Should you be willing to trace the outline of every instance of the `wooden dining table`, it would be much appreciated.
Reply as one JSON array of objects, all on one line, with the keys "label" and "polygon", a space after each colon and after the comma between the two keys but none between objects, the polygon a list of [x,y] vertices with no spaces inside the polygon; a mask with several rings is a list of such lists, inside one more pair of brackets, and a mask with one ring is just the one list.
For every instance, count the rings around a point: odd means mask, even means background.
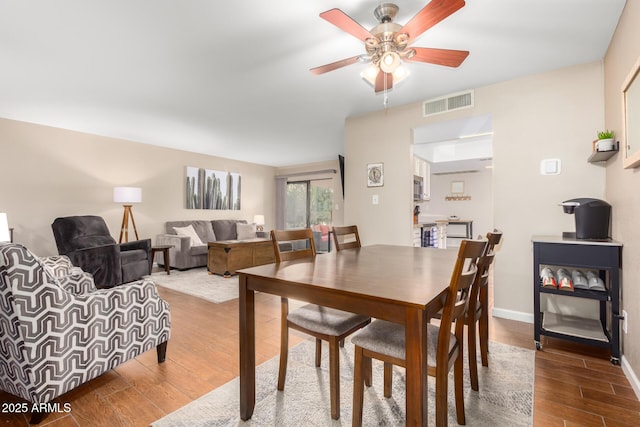
[{"label": "wooden dining table", "polygon": [[255,316],[255,301],[254,292],[258,291],[361,314],[405,325],[406,343],[406,425],[427,425],[427,324],[437,311],[438,301],[444,299],[456,259],[457,249],[441,249],[386,245],[374,245],[360,248],[322,254],[312,258],[270,264],[239,270],[240,382],[240,416],[242,420],[251,419],[254,410],[256,393]]}]

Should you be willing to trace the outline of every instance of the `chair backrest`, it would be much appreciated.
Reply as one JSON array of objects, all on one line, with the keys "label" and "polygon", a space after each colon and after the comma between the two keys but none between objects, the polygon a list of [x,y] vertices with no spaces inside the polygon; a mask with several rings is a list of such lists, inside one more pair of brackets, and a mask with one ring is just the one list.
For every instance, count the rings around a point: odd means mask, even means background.
[{"label": "chair backrest", "polygon": [[356,225],[349,226],[333,227],[333,238],[335,243],[335,247],[337,251],[343,250],[345,249],[360,248],[361,244],[359,236],[358,229]]},{"label": "chair backrest", "polygon": [[103,218],[99,216],[85,215],[87,216],[73,216],[56,218],[52,224],[52,228],[59,254],[63,255],[76,250],[91,247],[116,244]]},{"label": "chair backrest", "polygon": [[458,339],[462,339],[464,329],[464,321],[458,321],[463,319],[467,311],[472,285],[478,272],[478,263],[485,252],[487,244],[487,240],[468,240],[466,239],[461,242],[456,262],[451,278],[447,296],[443,307],[440,328],[438,346],[438,358],[443,357],[448,358],[449,342],[452,322],[455,322],[455,331]]},{"label": "chair backrest", "polygon": [[[284,261],[311,257],[315,257],[316,251],[312,230],[309,228],[304,229],[286,230],[271,230],[271,238],[273,245],[275,258],[277,263]],[[285,251],[281,249],[284,247],[283,243],[290,243],[291,250]]]},{"label": "chair backrest", "polygon": [[[468,314],[470,321],[475,321],[476,312],[481,308],[480,297],[481,293],[486,291],[489,281],[489,271],[495,257],[495,246],[500,243],[502,236],[502,232],[495,230],[492,232],[487,232],[487,244],[485,252],[478,262],[478,271],[472,287],[469,301]],[[479,236],[480,240],[483,237]]]},{"label": "chair backrest", "polygon": [[494,253],[495,251],[495,246],[499,244],[502,238],[503,233],[500,231],[496,229],[495,228],[492,232],[488,232],[486,236],[488,241],[487,249],[487,253]]}]

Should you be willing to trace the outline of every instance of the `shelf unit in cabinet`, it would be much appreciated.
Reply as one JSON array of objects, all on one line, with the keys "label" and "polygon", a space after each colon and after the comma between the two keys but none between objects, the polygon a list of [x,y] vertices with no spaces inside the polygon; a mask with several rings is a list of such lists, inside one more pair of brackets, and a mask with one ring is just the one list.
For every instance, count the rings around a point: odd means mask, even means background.
[{"label": "shelf unit in cabinet", "polygon": [[[540,336],[548,336],[597,347],[609,348],[612,363],[620,364],[620,288],[621,254],[622,245],[613,241],[603,241],[583,240],[550,236],[537,236],[532,239],[534,250],[533,286],[534,290],[534,341],[538,350],[542,349]],[[554,269],[564,267],[569,270],[576,269],[596,271],[605,284],[606,291],[574,289],[573,292],[557,289],[542,287],[540,273],[546,265]],[[561,313],[541,312],[541,295],[559,295],[575,298],[580,298],[599,301],[599,320],[565,315]]]}]

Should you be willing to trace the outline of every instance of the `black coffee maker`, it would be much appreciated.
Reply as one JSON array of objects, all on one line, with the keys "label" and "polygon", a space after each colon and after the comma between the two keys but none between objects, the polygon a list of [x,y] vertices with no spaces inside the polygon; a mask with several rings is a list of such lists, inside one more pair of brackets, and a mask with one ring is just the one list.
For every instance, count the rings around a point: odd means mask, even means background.
[{"label": "black coffee maker", "polygon": [[590,198],[576,198],[562,202],[563,210],[566,214],[575,214],[575,233],[563,233],[563,237],[573,237],[580,239],[607,240],[610,236],[609,234],[611,215],[611,205],[602,200]]}]

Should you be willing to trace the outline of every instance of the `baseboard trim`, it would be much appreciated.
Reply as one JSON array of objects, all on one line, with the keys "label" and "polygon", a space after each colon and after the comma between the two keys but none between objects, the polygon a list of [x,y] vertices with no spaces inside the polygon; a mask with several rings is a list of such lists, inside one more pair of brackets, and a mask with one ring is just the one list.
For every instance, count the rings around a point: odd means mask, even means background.
[{"label": "baseboard trim", "polygon": [[621,366],[624,373],[633,389],[637,397],[640,401],[640,381],[631,367],[629,363],[624,355],[622,355],[621,360]]},{"label": "baseboard trim", "polygon": [[492,316],[495,317],[524,322],[534,324],[534,317],[532,313],[521,312],[517,311],[503,309],[494,307],[492,310]]}]

